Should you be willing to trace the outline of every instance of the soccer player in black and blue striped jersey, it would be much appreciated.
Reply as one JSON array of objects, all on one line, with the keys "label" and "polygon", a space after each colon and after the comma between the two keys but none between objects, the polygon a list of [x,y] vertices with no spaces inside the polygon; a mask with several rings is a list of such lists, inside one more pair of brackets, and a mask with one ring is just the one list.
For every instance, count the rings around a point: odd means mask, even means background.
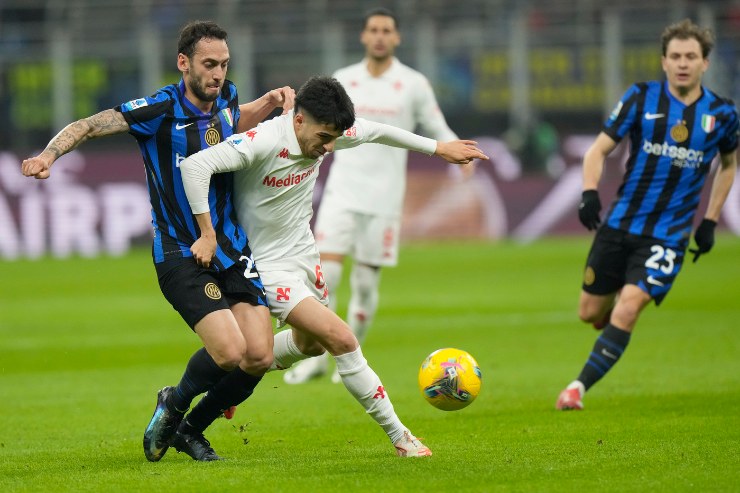
[{"label": "soccer player in black and blue striped jersey", "polygon": [[[217,250],[212,261],[200,265],[194,261],[190,248],[201,234],[184,193],[179,166],[186,157],[254,126],[277,107],[283,106],[286,111],[292,107],[294,92],[289,86],[274,90],[250,103],[239,106],[236,88],[226,77],[230,57],[226,32],[212,21],[197,21],[186,25],[180,33],[177,62],[182,78],[179,83],[163,87],[152,96],[133,100],[70,124],[53,138],[42,153],[21,163],[24,175],[42,179],[48,177],[54,161],[88,139],[126,132],[135,137],[142,153],[150,197],[154,235],[152,254],[161,289],[165,297],[200,338],[204,347],[192,354],[179,385],[166,387],[159,391],[155,412],[144,434],[144,452],[149,461],[159,461],[170,445],[198,460],[205,461],[220,459],[203,435],[204,430],[224,411],[247,399],[272,363],[272,327],[263,285],[255,266],[245,232],[238,223],[232,200],[232,174],[220,175],[212,180],[209,192],[209,202]],[[206,396],[185,416],[194,398],[205,392]]]},{"label": "soccer player in black and blue striped jersey", "polygon": [[[555,407],[560,410],[583,409],[583,394],[610,370],[624,352],[641,311],[652,301],[658,306],[669,291],[682,267],[702,189],[716,155],[719,159],[704,217],[694,234],[696,248],[691,250],[694,263],[714,245],[714,230],[737,171],[738,113],[733,102],[719,96],[702,85],[702,77],[709,64],[708,56],[714,44],[712,33],[687,20],[666,27],[662,35],[662,67],[667,80],[634,84],[622,97],[583,159],[583,192],[578,217],[587,229],[597,230],[586,264],[579,309],[580,319],[603,329],[579,376],[560,393]],[[623,181],[602,225],[600,215],[601,205],[597,189],[606,158],[623,138],[629,136],[630,152]]]}]

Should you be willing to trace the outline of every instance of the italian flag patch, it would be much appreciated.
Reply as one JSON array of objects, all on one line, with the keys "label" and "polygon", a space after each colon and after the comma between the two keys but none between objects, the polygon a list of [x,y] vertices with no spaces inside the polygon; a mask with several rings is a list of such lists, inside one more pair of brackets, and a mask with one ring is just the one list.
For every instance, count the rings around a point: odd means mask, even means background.
[{"label": "italian flag patch", "polygon": [[226,108],[221,111],[227,124],[232,128],[234,124],[232,114],[230,109]]},{"label": "italian flag patch", "polygon": [[702,114],[701,125],[702,129],[707,133],[710,133],[715,127],[716,119],[713,115]]}]

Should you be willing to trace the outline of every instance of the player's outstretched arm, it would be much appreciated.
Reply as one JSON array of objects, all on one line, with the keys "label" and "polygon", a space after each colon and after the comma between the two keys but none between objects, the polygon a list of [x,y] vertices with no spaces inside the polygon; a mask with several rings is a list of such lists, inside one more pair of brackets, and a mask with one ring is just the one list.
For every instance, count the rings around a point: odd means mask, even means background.
[{"label": "player's outstretched arm", "polygon": [[476,146],[477,142],[470,140],[455,140],[447,142],[438,142],[434,154],[444,159],[448,162],[456,164],[465,165],[477,159],[489,160],[489,158]]},{"label": "player's outstretched arm", "polygon": [[249,103],[242,104],[239,108],[241,116],[237,126],[237,132],[241,133],[253,128],[265,118],[276,108],[283,107],[283,115],[293,108],[295,97],[295,90],[287,85],[270,91],[261,97]]},{"label": "player's outstretched arm", "polygon": [[22,173],[26,176],[32,176],[38,179],[47,179],[50,174],[50,168],[56,159],[74,149],[84,142],[93,138],[125,132],[129,130],[129,126],[121,113],[113,109],[109,109],[69,124],[54,137],[40,154],[23,161],[21,167]]}]

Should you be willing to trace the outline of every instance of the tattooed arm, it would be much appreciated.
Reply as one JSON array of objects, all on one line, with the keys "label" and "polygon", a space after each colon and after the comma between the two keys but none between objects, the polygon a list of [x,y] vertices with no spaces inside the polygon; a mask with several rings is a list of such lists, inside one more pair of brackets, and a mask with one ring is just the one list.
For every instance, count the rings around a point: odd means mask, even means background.
[{"label": "tattooed arm", "polygon": [[22,173],[26,176],[32,176],[38,179],[48,178],[50,174],[50,168],[56,159],[74,149],[82,143],[93,138],[121,133],[128,131],[130,127],[121,113],[113,109],[109,109],[69,124],[63,129],[49,142],[44,150],[37,156],[24,160],[22,164]]}]

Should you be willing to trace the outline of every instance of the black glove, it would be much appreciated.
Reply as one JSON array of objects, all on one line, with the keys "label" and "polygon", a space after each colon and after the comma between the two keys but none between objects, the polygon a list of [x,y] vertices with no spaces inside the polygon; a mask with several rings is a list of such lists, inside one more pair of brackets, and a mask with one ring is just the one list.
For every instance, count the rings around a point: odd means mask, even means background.
[{"label": "black glove", "polygon": [[578,213],[580,222],[589,230],[594,230],[600,225],[601,221],[599,214],[601,210],[601,204],[597,190],[586,190],[582,192],[582,198],[579,207]]},{"label": "black glove", "polygon": [[693,249],[689,249],[689,252],[694,254],[693,261],[695,263],[701,255],[710,251],[714,244],[714,232],[717,222],[709,219],[703,219],[696,231],[695,230],[694,238],[698,248]]}]

